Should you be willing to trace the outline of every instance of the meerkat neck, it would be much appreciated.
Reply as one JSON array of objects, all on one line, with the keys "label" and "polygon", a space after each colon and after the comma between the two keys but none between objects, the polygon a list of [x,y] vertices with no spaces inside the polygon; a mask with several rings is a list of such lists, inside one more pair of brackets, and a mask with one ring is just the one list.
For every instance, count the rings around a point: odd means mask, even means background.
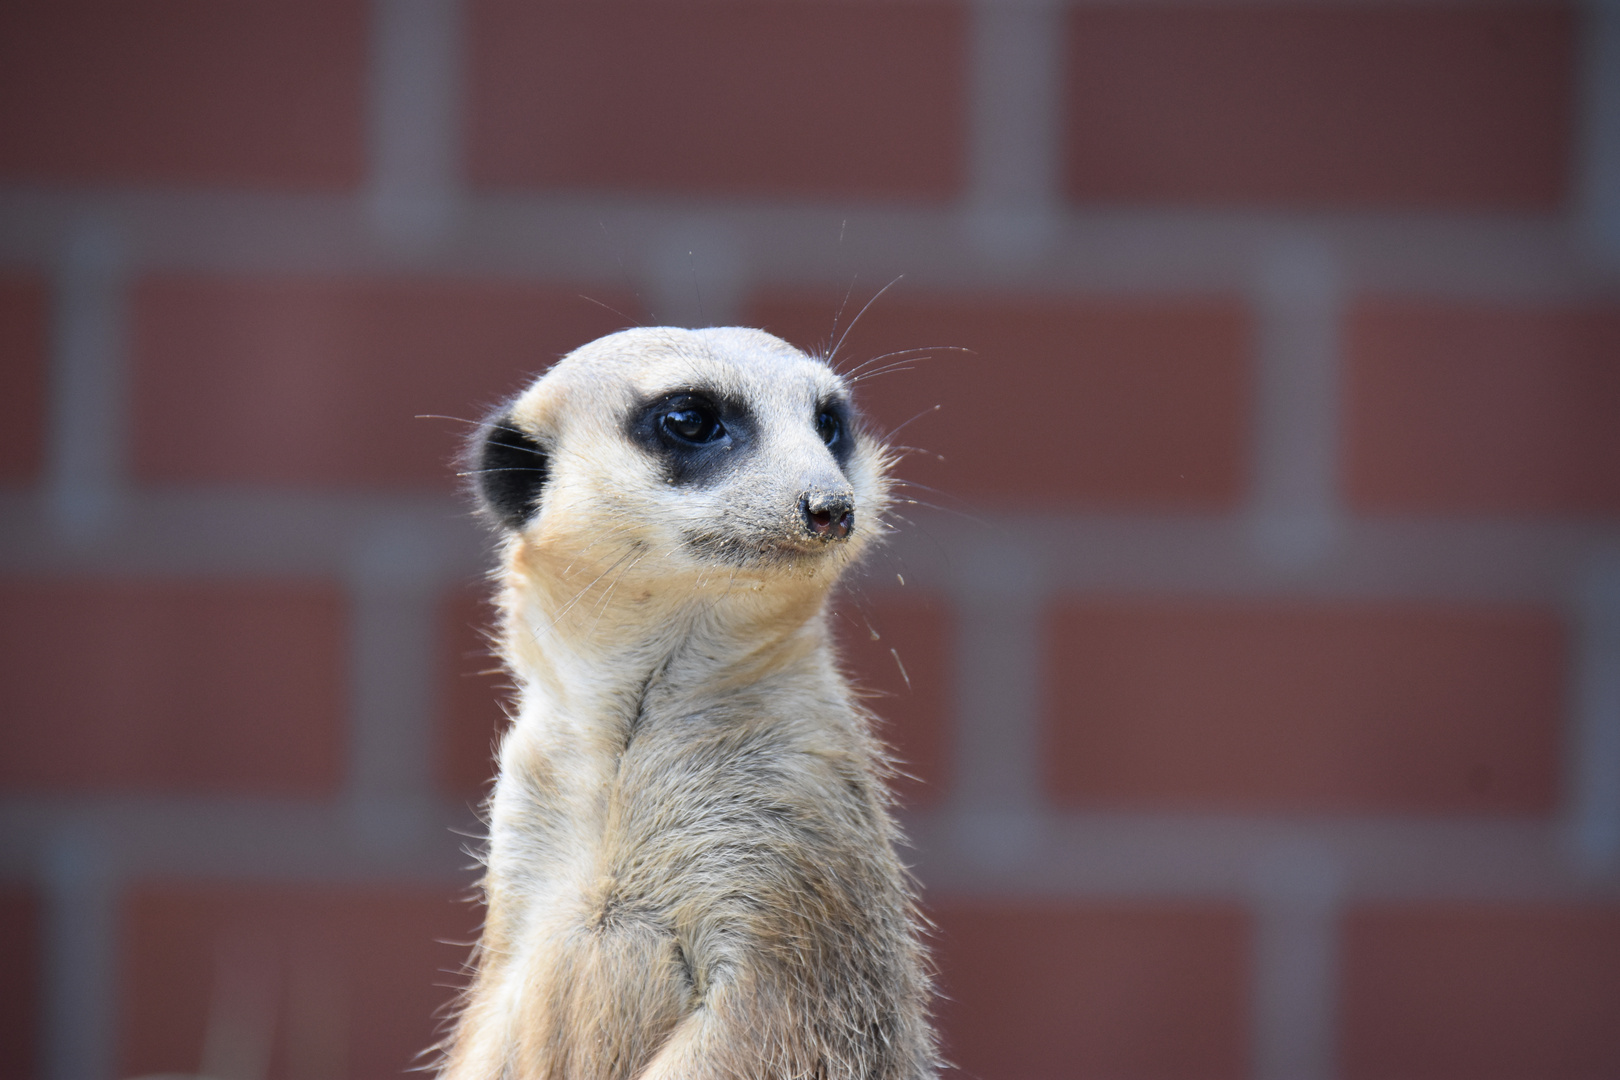
[{"label": "meerkat neck", "polygon": [[543,697],[551,707],[582,713],[622,709],[627,695],[642,696],[654,682],[668,695],[752,682],[771,672],[783,672],[822,664],[829,646],[823,611],[829,589],[820,581],[806,580],[738,582],[719,575],[689,582],[612,581],[587,569],[569,574],[525,571],[514,565],[503,602],[507,656],[527,698]]}]

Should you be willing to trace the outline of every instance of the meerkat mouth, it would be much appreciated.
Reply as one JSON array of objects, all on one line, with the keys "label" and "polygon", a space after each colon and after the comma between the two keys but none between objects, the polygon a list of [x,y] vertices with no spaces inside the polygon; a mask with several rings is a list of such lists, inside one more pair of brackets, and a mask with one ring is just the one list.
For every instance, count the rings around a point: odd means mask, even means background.
[{"label": "meerkat mouth", "polygon": [[687,532],[682,538],[689,550],[703,557],[731,566],[781,565],[819,559],[846,545],[856,533],[856,515],[853,495],[848,493],[811,490],[800,496],[795,513],[773,527],[744,527],[732,532],[718,528]]},{"label": "meerkat mouth", "polygon": [[[804,525],[796,531],[771,535],[741,535],[712,532],[687,533],[683,538],[688,549],[699,557],[732,567],[745,568],[798,565],[830,557],[844,546],[854,532],[854,511],[848,510],[834,516],[830,511],[806,512]],[[823,520],[817,522],[817,513]]]}]

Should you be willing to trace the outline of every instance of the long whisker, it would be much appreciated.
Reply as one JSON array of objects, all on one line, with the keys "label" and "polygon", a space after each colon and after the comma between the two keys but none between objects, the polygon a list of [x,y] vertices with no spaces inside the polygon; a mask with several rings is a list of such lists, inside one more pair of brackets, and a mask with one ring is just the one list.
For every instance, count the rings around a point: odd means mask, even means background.
[{"label": "long whisker", "polygon": [[[953,514],[982,526],[990,527],[991,523],[977,515],[958,508],[909,497],[904,497],[894,500],[904,505],[914,505],[944,513]],[[948,493],[939,493],[948,497]]]},{"label": "long whisker", "polygon": [[886,433],[886,438],[891,439],[906,427],[922,417],[941,410],[943,405],[937,404],[919,412],[893,429]]},{"label": "long whisker", "polygon": [[876,301],[906,275],[902,274],[897,276],[870,298],[843,332],[826,359],[829,366],[835,366],[836,357],[845,340],[864,315]]},{"label": "long whisker", "polygon": [[467,424],[471,426],[479,426],[483,421],[472,420],[465,418],[439,414],[414,414],[413,419],[433,419],[446,420],[459,423]]},{"label": "long whisker", "polygon": [[[587,543],[562,570],[561,576],[566,577],[570,575],[580,560],[590,553],[599,544],[605,543],[630,530],[632,526],[628,523],[614,527]],[[603,571],[596,579],[589,583],[573,597],[567,606],[571,607],[575,603],[599,581],[632,554],[628,551]],[[564,612],[559,612],[559,619]]]},{"label": "long whisker", "polygon": [[615,527],[596,537],[579,550],[563,570],[564,575],[570,574],[580,559],[586,556],[597,546],[616,538],[634,527],[627,523]]},{"label": "long whisker", "polygon": [[633,553],[627,552],[574,595],[543,628],[537,628],[532,634],[533,639],[538,642],[542,633],[548,633],[556,627],[563,617],[567,615],[594,586],[632,557]]},{"label": "long whisker", "polygon": [[961,498],[945,490],[915,481],[895,477],[890,479],[890,484],[924,490],[946,498]]},{"label": "long whisker", "polygon": [[618,309],[611,306],[602,301],[580,292],[578,298],[597,305],[625,320],[630,325],[637,327],[645,327],[644,323],[637,321]]},{"label": "long whisker", "polygon": [[944,456],[924,448],[909,446],[899,446],[890,444],[885,448],[892,456],[894,463],[898,463],[916,455],[931,457],[941,462],[945,460]]},{"label": "long whisker", "polygon": [[847,374],[857,373],[863,368],[872,364],[889,358],[929,352],[935,349],[943,349],[949,347],[941,346],[927,346],[893,350],[868,358],[850,370]]},{"label": "long whisker", "polygon": [[[952,552],[936,532],[909,516],[900,513],[891,508],[886,511],[886,515],[893,517],[905,523],[909,529],[925,537],[934,547],[946,564],[953,564]],[[879,557],[888,559],[891,565],[897,565],[903,569],[906,565],[903,556],[886,547],[879,549]]]},{"label": "long whisker", "polygon": [[[851,281],[835,312],[831,333],[828,338],[829,344],[838,332],[838,325],[849,299],[858,280],[858,275],[852,275]],[[836,373],[837,371],[832,354],[828,354],[827,363]]]},{"label": "long whisker", "polygon": [[859,383],[878,376],[889,373],[916,370],[911,362],[900,362],[870,371],[848,380],[852,383]]},{"label": "long whisker", "polygon": [[593,635],[606,613],[612,595],[627,573],[647,557],[644,552],[622,568],[604,592],[602,599],[596,606],[596,616],[591,627]]},{"label": "long whisker", "polygon": [[455,472],[455,476],[462,478],[485,474],[510,472],[541,473],[550,472],[547,467],[503,467],[499,468],[484,468]]},{"label": "long whisker", "polygon": [[929,358],[916,355],[942,351],[951,351],[974,354],[974,350],[965,347],[937,345],[935,346],[919,347],[890,351],[868,359],[844,374],[849,377],[858,374],[866,367],[887,359],[899,357],[915,357],[919,359]]},{"label": "long whisker", "polygon": [[[620,273],[621,280],[629,278],[625,263],[623,245],[616,245],[605,220],[599,219],[598,224],[606,243],[612,252]],[[644,299],[639,291],[633,291],[632,295],[639,302],[643,303],[643,310],[647,310]],[[631,320],[635,325],[643,327],[647,324]]]},{"label": "long whisker", "polygon": [[502,424],[437,414],[416,414],[413,419],[440,419],[469,425],[475,427],[482,427],[487,423],[492,430],[504,431],[519,435],[527,439],[532,439],[532,434],[510,424]]}]

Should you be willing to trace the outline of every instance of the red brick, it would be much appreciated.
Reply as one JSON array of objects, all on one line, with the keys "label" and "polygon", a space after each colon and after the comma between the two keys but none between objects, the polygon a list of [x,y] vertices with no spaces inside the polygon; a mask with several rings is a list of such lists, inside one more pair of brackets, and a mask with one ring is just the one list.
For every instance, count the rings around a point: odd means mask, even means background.
[{"label": "red brick", "polygon": [[331,586],[304,582],[38,581],[0,581],[0,694],[13,721],[0,726],[0,786],[21,790],[150,791],[301,794],[330,794],[341,776],[346,640],[341,599]]},{"label": "red brick", "polygon": [[1620,1075],[1620,909],[1613,907],[1467,906],[1437,905],[1367,907],[1348,916],[1344,934],[1343,1073],[1347,1080],[1421,1076],[1428,1080],[1592,1080]]},{"label": "red brick", "polygon": [[244,0],[226,4],[195,0],[14,0],[0,9],[0,175],[32,181],[237,185],[276,189],[347,189],[358,185],[364,174],[364,84],[367,61],[367,6],[357,0]]},{"label": "red brick", "polygon": [[1527,514],[1620,513],[1620,310],[1581,308],[1510,308],[1371,299],[1356,306],[1348,328],[1347,477],[1350,499],[1358,508],[1379,511]]},{"label": "red brick", "polygon": [[1322,607],[1212,601],[1075,604],[1057,609],[1050,620],[1047,781],[1054,798],[1071,805],[1150,805],[1243,810],[1540,814],[1552,811],[1557,797],[1564,640],[1557,618],[1539,610],[1367,604]]},{"label": "red brick", "polygon": [[526,3],[521,0],[478,0],[470,6],[469,173],[477,184],[490,187],[660,189],[710,193],[942,199],[957,191],[962,158],[964,17],[957,4],[879,4],[815,0],[716,0]]},{"label": "red brick", "polygon": [[418,887],[332,888],[263,885],[207,888],[148,884],[133,889],[124,909],[120,1075],[198,1073],[212,1015],[237,1022],[239,1045],[263,1024],[269,1059],[263,1072],[242,1061],[230,1073],[284,1080],[316,1076],[399,1077],[433,1041],[469,950],[450,942],[467,942],[475,932],[478,912],[450,894]]},{"label": "red brick", "polygon": [[[133,470],[147,482],[322,487],[382,486],[449,489],[455,484],[453,460],[470,426],[445,419],[414,419],[428,413],[473,420],[562,354],[628,321],[566,289],[492,282],[163,276],[139,282],[134,297]],[[629,313],[634,300],[597,289],[594,297]]]},{"label": "red brick", "polygon": [[880,719],[878,734],[894,750],[902,775],[896,777],[893,785],[903,807],[935,804],[943,798],[949,785],[949,726],[951,718],[953,612],[941,598],[920,593],[871,601],[855,589],[840,597],[834,607],[833,624],[843,659],[856,685],[866,694],[866,704]]},{"label": "red brick", "polygon": [[0,891],[0,1080],[33,1080],[44,1071],[38,1053],[38,1033],[42,1018],[41,1004],[43,973],[41,910],[38,897],[20,888],[8,887]]},{"label": "red brick", "polygon": [[488,598],[489,588],[483,584],[450,594],[442,605],[439,624],[443,637],[439,742],[437,777],[442,789],[451,796],[475,803],[486,796],[495,773],[495,750],[507,718],[502,703],[508,699],[510,680],[495,655],[489,634],[494,628],[496,614]]},{"label": "red brick", "polygon": [[[1226,299],[1051,299],[884,295],[860,318],[839,353],[838,367],[853,373],[861,363],[900,350],[931,347],[919,357],[877,360],[869,373],[903,360],[902,368],[857,382],[857,403],[882,429],[899,430],[896,441],[925,449],[906,458],[897,472],[922,488],[901,488],[901,494],[972,513],[987,505],[1052,508],[1221,509],[1233,507],[1241,496],[1246,459],[1245,430],[1249,412],[1248,317],[1239,302]],[[827,348],[840,297],[770,296],[753,303],[748,318],[802,347]],[[847,326],[861,302],[859,296],[843,306],[841,322]]]},{"label": "red brick", "polygon": [[1571,12],[1563,6],[1528,4],[1409,7],[1389,5],[1085,6],[1070,12],[1066,136],[1067,194],[1081,201],[1334,204],[1344,206],[1554,208],[1567,196],[1573,107],[1574,36]]},{"label": "red brick", "polygon": [[1188,905],[1082,906],[1032,902],[1000,901],[943,905],[930,912],[939,924],[936,948],[944,994],[939,1016],[947,1055],[964,1076],[1034,1080],[1095,1076],[1127,1080],[1214,1080],[1246,1076],[1248,975],[1246,960],[1248,928],[1242,912],[1225,907]]},{"label": "red brick", "polygon": [[47,292],[38,279],[0,275],[0,483],[26,482],[37,477],[43,464],[47,399]]}]

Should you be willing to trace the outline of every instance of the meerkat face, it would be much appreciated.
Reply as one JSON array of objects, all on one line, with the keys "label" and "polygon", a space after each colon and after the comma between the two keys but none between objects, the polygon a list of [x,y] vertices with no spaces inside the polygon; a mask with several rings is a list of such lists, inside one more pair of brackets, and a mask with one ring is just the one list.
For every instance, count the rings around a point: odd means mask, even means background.
[{"label": "meerkat face", "polygon": [[570,557],[591,553],[590,562],[635,558],[650,572],[725,569],[771,573],[797,568],[813,574],[843,566],[877,530],[886,494],[886,451],[862,428],[845,384],[828,366],[762,331],[733,328],[694,331],[662,328],[623,331],[584,346],[559,362],[483,428],[475,451],[479,493],[486,513],[525,544]]}]

